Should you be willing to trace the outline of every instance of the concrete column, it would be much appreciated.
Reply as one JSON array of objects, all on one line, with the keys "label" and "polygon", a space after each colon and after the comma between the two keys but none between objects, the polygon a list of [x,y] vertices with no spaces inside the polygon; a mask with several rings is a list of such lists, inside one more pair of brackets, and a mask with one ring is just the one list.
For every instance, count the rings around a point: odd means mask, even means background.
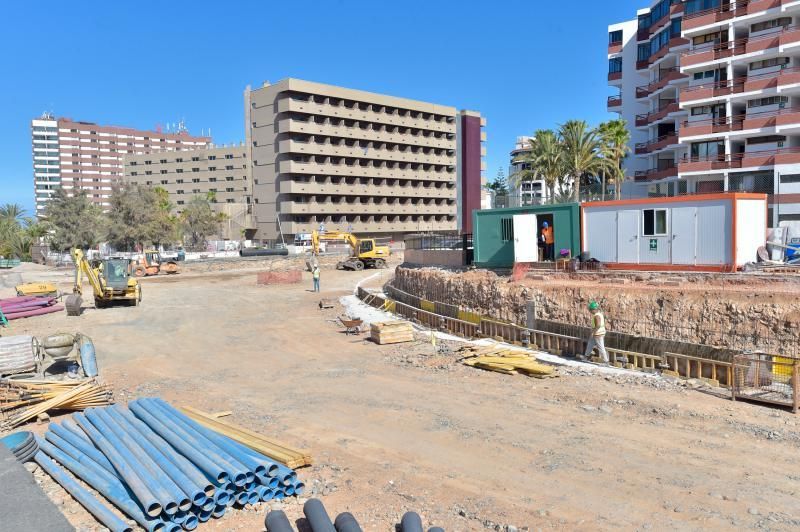
[{"label": "concrete column", "polygon": [[537,317],[536,312],[536,305],[535,300],[531,299],[526,301],[526,327],[530,329],[535,329]]}]

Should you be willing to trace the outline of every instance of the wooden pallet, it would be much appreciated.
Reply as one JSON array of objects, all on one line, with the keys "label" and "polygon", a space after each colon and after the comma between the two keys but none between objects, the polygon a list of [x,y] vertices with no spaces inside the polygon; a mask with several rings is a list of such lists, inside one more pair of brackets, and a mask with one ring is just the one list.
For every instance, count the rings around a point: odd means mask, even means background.
[{"label": "wooden pallet", "polygon": [[554,376],[554,367],[538,362],[535,356],[524,350],[498,346],[489,347],[466,347],[459,350],[466,355],[462,362],[466,365],[477,368],[511,375],[521,374],[537,378],[544,378]]},{"label": "wooden pallet", "polygon": [[387,322],[382,322],[372,323],[370,329],[370,339],[380,345],[410,342],[414,340],[414,334],[412,325],[408,322],[404,321],[391,321]]}]

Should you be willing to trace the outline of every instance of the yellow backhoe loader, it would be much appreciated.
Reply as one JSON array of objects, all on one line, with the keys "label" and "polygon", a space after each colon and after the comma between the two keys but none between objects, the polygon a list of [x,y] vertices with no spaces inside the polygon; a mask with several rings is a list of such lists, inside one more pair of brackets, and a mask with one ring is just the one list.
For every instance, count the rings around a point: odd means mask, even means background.
[{"label": "yellow backhoe loader", "polygon": [[90,265],[82,250],[76,248],[72,250],[71,254],[75,264],[75,277],[73,291],[65,300],[67,315],[72,316],[80,315],[82,300],[82,277],[85,275],[93,289],[96,308],[102,308],[117,301],[122,301],[134,306],[138,305],[142,298],[141,286],[137,280],[131,276],[131,259],[107,259],[100,261],[95,268]]},{"label": "yellow backhoe loader", "polygon": [[175,274],[180,271],[176,262],[167,260],[163,260],[159,252],[154,250],[145,250],[142,258],[135,262],[133,266],[133,272],[136,277],[141,277],[146,276],[157,275],[162,272],[168,274]]},{"label": "yellow backhoe loader", "polygon": [[318,256],[320,251],[320,241],[338,241],[348,243],[351,249],[352,254],[350,258],[337,264],[337,269],[343,269],[360,271],[366,268],[387,268],[386,260],[390,254],[390,250],[388,246],[384,245],[378,245],[374,239],[360,239],[351,233],[337,232],[329,232],[321,233],[317,231],[312,231],[312,251],[313,255]]}]

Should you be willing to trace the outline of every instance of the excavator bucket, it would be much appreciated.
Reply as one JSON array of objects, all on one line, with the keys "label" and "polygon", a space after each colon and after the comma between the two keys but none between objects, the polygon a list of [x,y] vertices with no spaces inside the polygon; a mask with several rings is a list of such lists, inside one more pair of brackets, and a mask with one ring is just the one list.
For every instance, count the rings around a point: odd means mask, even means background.
[{"label": "excavator bucket", "polygon": [[68,316],[80,316],[81,312],[82,302],[82,298],[80,294],[74,293],[65,298],[65,305],[66,311]]}]

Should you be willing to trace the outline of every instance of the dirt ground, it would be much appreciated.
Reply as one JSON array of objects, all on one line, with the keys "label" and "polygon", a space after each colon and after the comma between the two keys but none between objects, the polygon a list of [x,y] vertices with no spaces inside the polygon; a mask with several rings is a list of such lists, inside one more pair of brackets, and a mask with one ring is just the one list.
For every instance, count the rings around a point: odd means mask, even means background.
[{"label": "dirt ground", "polygon": [[[486,372],[459,365],[455,353],[437,353],[425,339],[402,346],[376,346],[363,336],[346,336],[333,320],[342,309],[319,310],[308,272],[300,285],[256,286],[254,270],[143,280],[144,303],[138,308],[86,309],[82,317],[69,319],[62,313],[13,322],[4,335],[78,330],[93,337],[103,378],[114,386],[118,403],[145,396],[159,396],[177,405],[189,405],[208,411],[232,410],[232,421],[311,450],[316,463],[298,474],[333,514],[352,511],[365,530],[391,531],[407,509],[419,511],[426,526],[438,525],[448,530],[606,530],[797,529],[800,525],[800,417],[781,410],[722,399],[675,382],[635,375],[609,375],[590,369],[560,369],[558,378],[543,380]],[[202,530],[262,530],[267,503],[202,524]],[[357,281],[375,274],[324,270],[321,297],[336,299],[351,292]],[[97,526],[82,509],[40,478],[74,524],[86,530]],[[302,517],[301,500],[279,502],[292,520]],[[385,271],[368,285],[379,286],[392,272]]]}]

